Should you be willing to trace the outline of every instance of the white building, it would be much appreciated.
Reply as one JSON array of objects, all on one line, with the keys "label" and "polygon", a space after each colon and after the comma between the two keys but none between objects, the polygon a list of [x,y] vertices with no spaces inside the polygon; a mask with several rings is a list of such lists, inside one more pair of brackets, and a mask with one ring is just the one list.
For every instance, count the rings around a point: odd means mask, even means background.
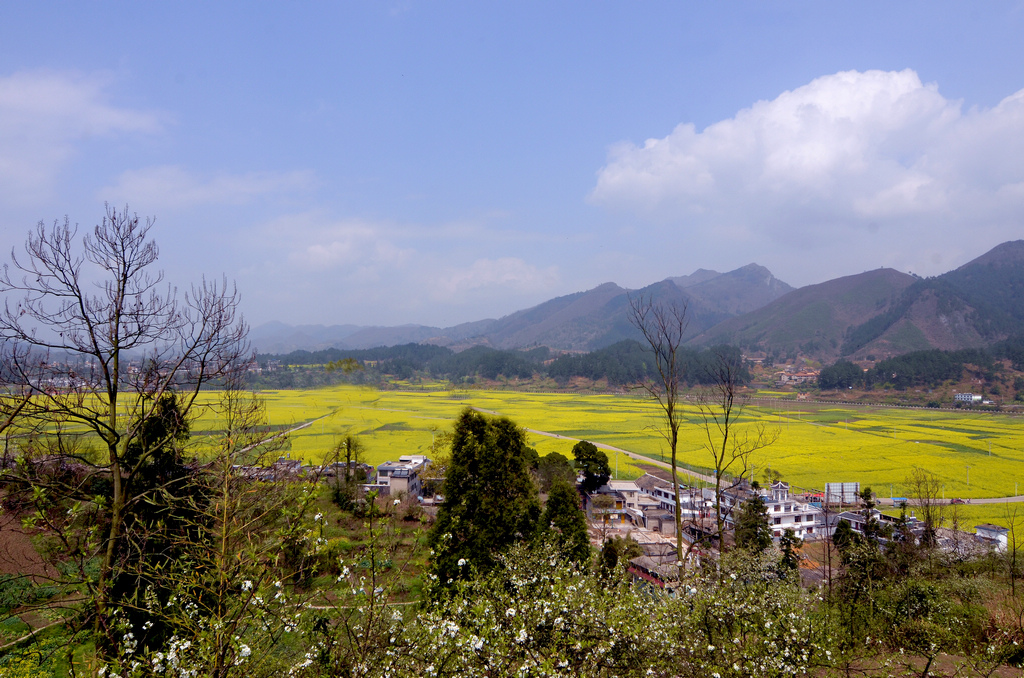
[{"label": "white building", "polygon": [[978,403],[982,401],[982,396],[977,394],[969,393],[955,393],[954,396],[954,401],[958,402],[971,403]]},{"label": "white building", "polygon": [[1009,529],[1004,527],[991,524],[980,524],[975,527],[977,539],[983,543],[988,545],[1000,552],[1006,552],[1008,545],[1008,541]]},{"label": "white building", "polygon": [[[652,498],[658,502],[658,508],[671,511],[674,516],[675,502],[675,495],[671,483],[650,474],[645,474],[635,482],[640,492]],[[701,490],[680,484],[680,512],[682,521],[695,520],[701,517],[702,509],[705,515],[713,508],[713,502],[706,500]]]},{"label": "white building", "polygon": [[814,539],[821,535],[824,526],[823,513],[818,507],[789,498],[789,483],[779,481],[772,484],[769,491],[763,495],[768,514],[769,524],[773,532],[773,537],[781,537],[785,529],[792,529],[796,537],[802,539]]},{"label": "white building", "polygon": [[787,529],[792,530],[796,538],[803,539],[816,539],[824,535],[824,514],[819,508],[789,497],[789,484],[778,480],[767,490],[735,490],[723,493],[721,509],[730,528],[734,528],[739,506],[742,502],[757,496],[761,497],[766,507],[767,519],[774,538],[781,538]]},{"label": "white building", "polygon": [[404,493],[415,498],[422,494],[422,485],[421,474],[425,467],[431,463],[430,459],[423,455],[405,455],[400,457],[398,462],[387,461],[377,467],[377,482],[372,485],[365,485],[365,489],[381,489],[386,486],[388,491],[380,492],[384,497],[391,494]]}]

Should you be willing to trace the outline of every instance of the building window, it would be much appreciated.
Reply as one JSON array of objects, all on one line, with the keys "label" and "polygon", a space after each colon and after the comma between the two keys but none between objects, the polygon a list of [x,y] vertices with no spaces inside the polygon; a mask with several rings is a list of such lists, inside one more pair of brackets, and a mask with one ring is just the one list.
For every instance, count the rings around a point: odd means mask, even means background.
[{"label": "building window", "polygon": [[774,524],[779,525],[777,524],[781,524],[781,518],[779,517],[775,517],[774,520]]}]

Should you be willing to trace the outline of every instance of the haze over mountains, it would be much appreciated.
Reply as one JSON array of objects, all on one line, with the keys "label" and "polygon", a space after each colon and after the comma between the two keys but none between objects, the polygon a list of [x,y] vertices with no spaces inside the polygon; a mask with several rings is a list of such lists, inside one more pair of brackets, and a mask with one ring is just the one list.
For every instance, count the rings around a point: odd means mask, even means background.
[{"label": "haze over mountains", "polygon": [[262,354],[329,348],[355,349],[409,343],[430,343],[458,349],[480,344],[508,350],[543,345],[559,351],[590,351],[638,335],[629,322],[629,297],[642,295],[660,303],[687,304],[690,319],[686,340],[693,345],[734,344],[749,352],[770,352],[780,355],[801,355],[829,362],[841,356],[880,358],[920,349],[934,348],[951,349],[980,347],[1024,331],[1024,240],[1007,242],[947,274],[926,279],[884,268],[795,289],[755,263],[726,273],[700,269],[689,275],[671,278],[631,291],[609,282],[583,292],[562,296],[498,319],[487,319],[446,328],[413,325],[379,327],[265,324],[252,330],[251,339]]}]

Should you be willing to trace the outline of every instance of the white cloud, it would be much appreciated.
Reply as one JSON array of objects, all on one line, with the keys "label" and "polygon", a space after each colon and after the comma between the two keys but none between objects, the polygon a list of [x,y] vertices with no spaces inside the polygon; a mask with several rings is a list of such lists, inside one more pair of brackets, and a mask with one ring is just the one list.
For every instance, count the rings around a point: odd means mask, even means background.
[{"label": "white cloud", "polygon": [[312,172],[298,171],[281,173],[273,172],[251,172],[243,174],[233,174],[221,173],[207,177],[199,177],[179,166],[159,166],[123,172],[115,184],[99,190],[99,198],[117,203],[129,201],[133,204],[145,205],[148,211],[168,207],[183,208],[212,204],[239,205],[267,195],[309,190],[317,184]]},{"label": "white cloud", "polygon": [[279,217],[237,236],[246,264],[241,267],[239,281],[248,296],[251,316],[262,319],[278,318],[291,322],[354,322],[358,324],[399,324],[407,322],[442,325],[501,315],[541,302],[555,294],[561,281],[556,267],[541,267],[516,256],[480,257],[480,248],[490,246],[506,254],[504,238],[488,244],[474,228],[467,233],[466,223],[427,225],[360,218],[337,218],[319,210]]},{"label": "white cloud", "polygon": [[107,90],[111,79],[101,76],[88,76],[42,71],[31,71],[0,77],[0,198],[11,201],[27,202],[39,199],[50,191],[57,174],[74,154],[76,143],[90,138],[124,134],[150,134],[158,132],[163,128],[165,116],[154,112],[134,110],[110,104]]},{"label": "white cloud", "polygon": [[[947,262],[963,249],[963,228],[970,227],[977,243],[994,243],[1018,236],[1024,209],[1024,90],[1006,98],[993,109],[964,109],[962,102],[945,99],[934,84],[922,84],[914,70],[896,72],[843,72],[819,78],[770,101],[762,101],[700,131],[691,124],[680,124],[667,137],[647,140],[642,146],[625,143],[612,148],[589,199],[597,204],[640,215],[655,224],[671,226],[705,247],[749,245],[750,257],[781,258],[781,247],[832,251],[859,271],[884,263],[930,274],[944,271],[932,255],[943,250]],[[836,273],[834,261],[820,264],[820,279]],[[885,236],[886,252],[879,252],[880,242],[864,234]]]},{"label": "white cloud", "polygon": [[324,221],[315,213],[283,217],[271,223],[268,230],[274,232],[281,247],[290,248],[288,260],[291,265],[306,272],[321,272],[334,271],[338,274],[363,280],[378,280],[384,272],[406,264],[415,256],[414,250],[397,245],[390,225],[360,220]]},{"label": "white cloud", "polygon": [[558,273],[555,267],[540,269],[518,258],[509,257],[494,259],[477,259],[468,268],[450,269],[438,280],[434,289],[434,297],[443,298],[457,297],[487,289],[499,289],[503,291],[532,292],[550,289],[558,282]]}]

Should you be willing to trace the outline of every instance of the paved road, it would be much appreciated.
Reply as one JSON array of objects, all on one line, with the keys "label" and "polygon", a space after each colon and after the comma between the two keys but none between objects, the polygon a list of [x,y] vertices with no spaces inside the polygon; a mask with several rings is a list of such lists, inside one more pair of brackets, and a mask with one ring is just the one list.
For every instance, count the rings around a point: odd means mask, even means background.
[{"label": "paved road", "polygon": [[[591,441],[597,448],[609,451],[621,453],[632,459],[639,461],[643,463],[671,470],[672,467],[670,463],[659,461],[643,455],[620,448],[602,443]],[[562,440],[577,442],[581,439],[578,439],[554,433],[528,428],[524,429],[530,433]],[[689,476],[694,479],[699,479],[713,485],[715,482],[715,477],[697,473],[681,467],[677,467],[678,472]]]},{"label": "paved road", "polygon": [[[1018,496],[983,498],[975,498],[965,499],[965,505],[988,504],[996,504],[1017,503],[1024,502],[1024,494]],[[885,505],[894,505],[897,503],[888,498],[878,498],[879,503]],[[920,505],[920,500],[916,498],[907,498],[908,505],[913,506]],[[940,499],[939,504],[948,505],[952,504],[952,500],[948,499]]]}]

